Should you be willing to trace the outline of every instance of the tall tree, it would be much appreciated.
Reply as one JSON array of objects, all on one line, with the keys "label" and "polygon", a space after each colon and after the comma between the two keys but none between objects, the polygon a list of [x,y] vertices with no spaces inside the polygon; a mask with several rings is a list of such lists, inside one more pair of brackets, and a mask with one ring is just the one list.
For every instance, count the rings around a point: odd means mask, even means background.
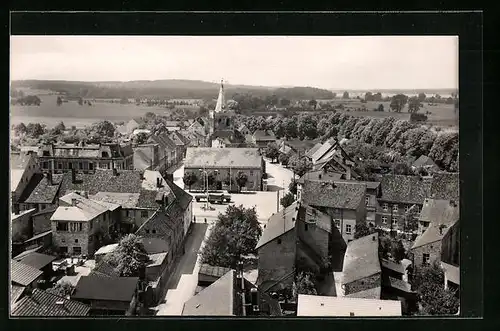
[{"label": "tall tree", "polygon": [[57,106],[61,106],[63,102],[61,97],[59,96],[57,96],[57,100],[56,102]]},{"label": "tall tree", "polygon": [[191,186],[195,183],[196,183],[198,179],[195,173],[193,172],[186,172],[183,177],[183,183],[189,187],[189,190],[191,190]]},{"label": "tall tree", "polygon": [[300,272],[296,277],[295,282],[294,280],[293,287],[294,297],[297,298],[299,294],[317,295],[317,292],[315,284],[313,280],[314,280],[314,276],[312,273],[304,272]]},{"label": "tall tree", "polygon": [[285,208],[286,208],[294,203],[295,199],[293,194],[290,192],[287,193],[287,194],[283,196],[280,200],[280,204]]},{"label": "tall tree", "polygon": [[236,182],[238,186],[240,191],[241,191],[241,188],[245,186],[248,180],[248,177],[245,172],[239,171],[236,176]]},{"label": "tall tree", "polygon": [[418,94],[418,97],[417,97],[420,102],[424,102],[426,100],[426,96],[425,93],[422,92]]},{"label": "tall tree", "polygon": [[408,99],[408,112],[411,113],[417,113],[422,106],[421,102],[417,97],[413,97]]},{"label": "tall tree", "polygon": [[366,223],[362,222],[363,223],[358,223],[355,225],[355,229],[354,238],[355,239],[361,238],[369,235],[376,232],[374,228],[367,225]]},{"label": "tall tree", "polygon": [[313,109],[317,109],[316,108],[318,104],[318,102],[316,100],[312,99],[309,101],[309,106],[313,108]]},{"label": "tall tree", "polygon": [[279,155],[280,155],[279,148],[276,142],[269,142],[265,150],[265,156],[271,159],[271,162],[273,162],[278,159]]},{"label": "tall tree", "polygon": [[346,90],[343,94],[342,99],[349,99],[349,94]]},{"label": "tall tree", "polygon": [[105,256],[105,260],[112,265],[120,276],[125,277],[139,277],[141,270],[144,270],[150,259],[145,249],[140,237],[133,234],[128,234],[120,240],[116,249],[111,253]]},{"label": "tall tree", "polygon": [[390,107],[394,112],[401,112],[405,106],[408,100],[408,98],[406,95],[402,94],[396,94],[398,95],[394,95],[391,100]]}]

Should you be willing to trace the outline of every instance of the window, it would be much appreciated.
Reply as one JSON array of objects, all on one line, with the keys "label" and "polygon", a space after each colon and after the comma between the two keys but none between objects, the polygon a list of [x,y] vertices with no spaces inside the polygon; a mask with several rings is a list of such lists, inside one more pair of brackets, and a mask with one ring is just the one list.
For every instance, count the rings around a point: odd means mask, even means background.
[{"label": "window", "polygon": [[75,243],[78,243],[78,239],[75,239]]},{"label": "window", "polygon": [[354,317],[355,316],[354,312],[350,312],[350,317]]},{"label": "window", "polygon": [[410,208],[409,204],[408,206],[407,204],[405,207],[405,213],[409,213],[408,212]]},{"label": "window", "polygon": [[281,238],[278,238],[277,240],[277,244],[281,244],[282,242]]},{"label": "window", "polygon": [[57,169],[62,169],[62,164],[63,163],[59,162],[57,167],[59,168]]},{"label": "window", "polygon": [[253,170],[250,171],[250,176],[253,176],[254,174]]},{"label": "window", "polygon": [[397,226],[398,225],[398,221],[396,217],[393,217],[392,220],[392,224],[393,226]]},{"label": "window", "polygon": [[126,210],[125,213],[126,217],[129,217],[129,210]]},{"label": "window", "polygon": [[78,164],[80,170],[83,169],[83,164],[84,163],[80,162]]},{"label": "window", "polygon": [[352,228],[350,224],[346,224],[345,230],[346,228],[346,234],[351,234]]},{"label": "window", "polygon": [[150,233],[149,229],[146,229],[145,231],[148,235]]},{"label": "window", "polygon": [[340,228],[340,223],[341,223],[339,219],[335,219],[337,220],[334,220],[334,223],[337,228]]},{"label": "window", "polygon": [[426,253],[424,253],[423,256],[423,264],[429,264],[430,259],[430,255]]},{"label": "window", "polygon": [[77,246],[73,247],[73,254],[76,255],[81,255],[82,251],[81,247]]},{"label": "window", "polygon": [[385,216],[382,217],[382,222],[383,224],[387,224],[387,217]]},{"label": "window", "polygon": [[89,243],[93,242],[93,236],[89,236]]},{"label": "window", "polygon": [[44,210],[46,207],[43,203],[41,206],[41,210]]},{"label": "window", "polygon": [[388,205],[389,204],[385,203],[383,205],[383,211],[386,211],[387,213],[388,209]]},{"label": "window", "polygon": [[60,252],[63,253],[68,253],[68,247],[64,246],[61,246],[60,248]]},{"label": "window", "polygon": [[365,197],[365,205],[367,205],[368,206],[370,201],[370,197],[371,196],[367,195]]},{"label": "window", "polygon": [[305,223],[305,231],[308,231],[308,225],[309,224]]},{"label": "window", "polygon": [[394,204],[392,209],[394,213],[395,212],[398,212],[398,204]]},{"label": "window", "polygon": [[108,152],[104,151],[102,153],[102,157],[104,158],[108,158],[109,157]]},{"label": "window", "polygon": [[152,231],[153,234],[156,234],[156,230],[154,228]]},{"label": "window", "polygon": [[64,222],[58,222],[56,227],[57,231],[68,231],[68,223]]},{"label": "window", "polygon": [[62,238],[61,241],[63,243],[67,242],[66,241],[65,238]]},{"label": "window", "polygon": [[141,217],[144,217],[142,218],[147,217],[148,217],[148,211],[144,210],[142,211],[141,212]]}]

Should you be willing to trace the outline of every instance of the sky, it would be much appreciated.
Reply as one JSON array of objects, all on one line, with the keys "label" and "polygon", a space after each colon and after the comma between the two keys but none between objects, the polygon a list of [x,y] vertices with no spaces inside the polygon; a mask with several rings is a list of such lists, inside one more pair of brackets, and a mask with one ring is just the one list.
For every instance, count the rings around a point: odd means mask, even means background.
[{"label": "sky", "polygon": [[336,36],[293,36],[258,37],[253,36],[35,36],[10,36],[11,53],[10,72],[12,80],[35,79],[48,80],[99,81],[114,81],[183,79],[219,82],[222,78],[229,84],[237,84],[267,86],[308,86],[329,89],[423,89],[458,88],[458,37],[452,36]]}]

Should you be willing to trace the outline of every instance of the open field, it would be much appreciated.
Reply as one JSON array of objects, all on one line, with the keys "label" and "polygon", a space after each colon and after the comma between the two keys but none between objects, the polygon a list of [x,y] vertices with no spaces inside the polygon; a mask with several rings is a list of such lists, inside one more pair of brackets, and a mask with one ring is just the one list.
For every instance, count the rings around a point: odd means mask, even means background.
[{"label": "open field", "polygon": [[134,117],[138,117],[142,116],[148,112],[152,112],[159,115],[168,114],[171,110],[160,107],[150,107],[143,105],[111,103],[102,102],[93,104],[92,106],[84,105],[80,106],[77,102],[72,101],[64,103],[60,106],[56,105],[57,95],[38,95],[43,103],[39,106],[22,106],[18,105],[10,106],[10,118],[11,124],[16,124],[23,122],[26,124],[30,122],[35,123],[43,123],[50,127],[54,126],[62,120],[66,125],[84,126],[102,120],[108,120],[113,122],[120,121],[127,121]]}]

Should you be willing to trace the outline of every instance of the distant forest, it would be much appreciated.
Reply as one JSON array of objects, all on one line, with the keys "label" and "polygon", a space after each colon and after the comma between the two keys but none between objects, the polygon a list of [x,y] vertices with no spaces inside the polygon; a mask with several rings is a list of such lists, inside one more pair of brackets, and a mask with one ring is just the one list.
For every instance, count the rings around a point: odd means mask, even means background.
[{"label": "distant forest", "polygon": [[[24,81],[12,81],[12,88],[27,88],[43,90],[49,90],[63,94],[69,97],[96,98],[144,98],[167,99],[198,99],[211,100],[217,97],[219,84],[200,81],[178,80],[144,81],[118,82],[87,82],[65,81],[26,80]],[[226,85],[225,88],[227,98],[237,94],[242,95],[247,94],[251,94],[256,97],[260,97],[275,96],[279,99],[301,100],[306,99],[331,99],[335,97],[335,93],[322,89],[310,87],[275,88],[266,87],[235,85]]]}]

